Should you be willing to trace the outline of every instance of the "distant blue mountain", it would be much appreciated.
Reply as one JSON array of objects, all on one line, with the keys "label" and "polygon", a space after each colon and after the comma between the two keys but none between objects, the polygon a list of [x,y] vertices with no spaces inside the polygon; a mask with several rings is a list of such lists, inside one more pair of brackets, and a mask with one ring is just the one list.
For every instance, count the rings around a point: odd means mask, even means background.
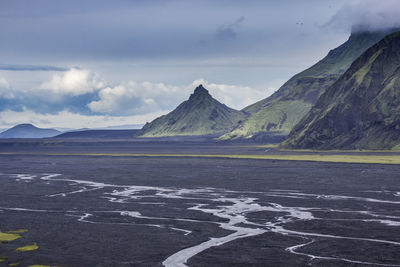
[{"label": "distant blue mountain", "polygon": [[46,129],[35,127],[34,125],[30,124],[19,124],[1,133],[0,134],[0,138],[39,138],[52,137],[60,134],[61,132],[54,129]]},{"label": "distant blue mountain", "polygon": [[68,132],[55,136],[55,138],[74,138],[78,139],[82,138],[87,139],[103,139],[101,138],[108,139],[130,139],[136,137],[140,131],[139,129],[133,129],[129,130],[81,130]]}]

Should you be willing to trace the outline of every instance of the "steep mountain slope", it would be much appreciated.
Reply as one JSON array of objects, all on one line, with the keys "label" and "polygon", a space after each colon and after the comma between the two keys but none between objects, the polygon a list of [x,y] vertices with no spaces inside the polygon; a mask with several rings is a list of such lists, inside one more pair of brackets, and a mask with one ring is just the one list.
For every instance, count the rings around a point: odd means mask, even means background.
[{"label": "steep mountain slope", "polygon": [[246,117],[245,113],[232,109],[214,99],[202,85],[199,85],[195,90],[188,100],[182,103],[174,110],[166,115],[162,116],[147,124],[142,129],[141,136],[146,137],[176,136],[181,135],[202,135],[219,133],[220,134],[225,133],[231,130],[242,120]]},{"label": "steep mountain slope", "polygon": [[0,134],[0,138],[37,138],[52,137],[60,134],[61,132],[58,131],[53,129],[46,129],[38,128],[31,124],[19,124],[1,133]]},{"label": "steep mountain slope", "polygon": [[295,127],[283,145],[287,147],[298,148],[331,149],[352,149],[357,148],[380,149],[389,149],[400,143],[400,31],[386,37],[381,41],[369,49],[353,63],[347,72],[332,86],[323,94],[305,118]]},{"label": "steep mountain slope", "polygon": [[330,51],[326,57],[308,69],[296,75],[289,80],[278,90],[274,94],[267,98],[245,108],[243,111],[251,114],[247,119],[231,132],[221,137],[220,139],[250,138],[256,134],[271,132],[279,134],[287,135],[291,130],[307,113],[315,103],[320,95],[329,87],[350,67],[351,63],[370,47],[383,38],[389,31],[382,32],[361,32],[353,33],[345,43],[338,47]]}]

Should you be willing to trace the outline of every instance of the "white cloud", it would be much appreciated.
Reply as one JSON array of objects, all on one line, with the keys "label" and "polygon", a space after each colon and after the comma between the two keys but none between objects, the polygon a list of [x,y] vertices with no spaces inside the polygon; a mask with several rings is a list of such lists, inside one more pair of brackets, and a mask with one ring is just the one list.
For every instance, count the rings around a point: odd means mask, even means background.
[{"label": "white cloud", "polygon": [[69,95],[76,96],[94,92],[105,86],[104,85],[104,82],[98,78],[95,74],[88,70],[83,70],[73,68],[61,74],[54,74],[50,80],[45,82],[40,85],[38,89],[42,90],[58,95]]},{"label": "white cloud", "polygon": [[25,108],[23,111],[16,111],[8,110],[0,112],[0,128],[6,128],[23,123],[30,123],[40,127],[49,128],[54,127],[77,128],[95,128],[111,126],[138,124],[143,124],[152,120],[166,112],[167,111],[160,111],[142,115],[124,116],[91,115],[91,116],[74,113],[65,110],[55,114],[42,114]]},{"label": "white cloud", "polygon": [[89,109],[95,112],[109,114],[129,115],[130,114],[141,114],[159,110],[167,109],[175,105],[176,101],[182,101],[185,95],[181,88],[176,86],[168,86],[162,83],[155,83],[145,82],[139,83],[132,81],[126,83],[122,83],[116,86],[103,88],[99,92],[99,100],[93,101],[88,104]]},{"label": "white cloud", "polygon": [[0,77],[0,98],[11,99],[15,98],[15,96],[10,85],[6,79],[4,77]]},{"label": "white cloud", "polygon": [[7,80],[3,77],[0,77],[0,88],[9,88],[9,84]]},{"label": "white cloud", "polygon": [[261,99],[273,92],[262,90],[258,90],[251,87],[210,83],[203,79],[198,79],[187,85],[179,86],[168,85],[161,83],[142,82],[142,83],[133,82],[123,83],[117,86],[104,88],[99,91],[99,99],[89,103],[88,106],[91,111],[100,113],[125,115],[130,114],[141,114],[157,110],[170,110],[174,108],[183,101],[186,100],[196,87],[201,83],[209,91],[211,95],[221,102],[233,108],[240,109]]}]

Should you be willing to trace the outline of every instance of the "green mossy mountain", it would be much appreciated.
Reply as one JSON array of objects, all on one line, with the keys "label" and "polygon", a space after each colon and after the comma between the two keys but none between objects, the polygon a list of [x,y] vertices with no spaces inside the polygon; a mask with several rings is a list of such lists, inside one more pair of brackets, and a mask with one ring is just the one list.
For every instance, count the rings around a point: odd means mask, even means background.
[{"label": "green mossy mountain", "polygon": [[389,35],[369,49],[352,64],[348,71],[343,74],[340,79],[323,94],[308,114],[294,128],[282,145],[291,148],[334,149],[390,149],[400,144],[400,31]]},{"label": "green mossy mountain", "polygon": [[307,113],[316,102],[320,95],[336,81],[350,67],[351,63],[370,47],[382,39],[388,32],[372,32],[364,31],[351,34],[348,40],[338,47],[330,51],[326,57],[308,69],[294,76],[289,80],[272,95],[269,97],[245,108],[241,110],[251,115],[231,132],[220,137],[221,140],[241,138],[251,138],[262,133],[271,133],[287,135],[292,129]]},{"label": "green mossy mountain", "polygon": [[169,113],[154,120],[150,123],[146,123],[142,129],[140,136],[145,137],[181,136],[198,135],[222,134],[230,131],[243,120],[245,119],[246,115],[245,113],[228,107],[214,99],[202,85],[199,85],[189,99],[180,104],[176,109]]}]

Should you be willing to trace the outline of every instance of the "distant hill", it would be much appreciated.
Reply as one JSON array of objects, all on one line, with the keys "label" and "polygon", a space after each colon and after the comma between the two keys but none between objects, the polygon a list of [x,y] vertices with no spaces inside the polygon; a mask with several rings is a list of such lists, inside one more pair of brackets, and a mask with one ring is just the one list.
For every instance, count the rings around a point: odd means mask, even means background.
[{"label": "distant hill", "polygon": [[345,43],[330,51],[326,57],[308,69],[294,76],[289,80],[272,95],[267,98],[249,106],[243,109],[243,111],[252,114],[231,132],[221,137],[222,140],[240,138],[249,138],[266,133],[270,134],[273,133],[287,135],[292,129],[307,113],[316,102],[320,95],[336,81],[350,67],[351,63],[370,47],[382,39],[389,31],[382,32],[359,32],[353,33]]},{"label": "distant hill", "polygon": [[55,138],[74,138],[78,139],[81,138],[108,139],[129,139],[134,137],[138,134],[140,130],[136,129],[132,130],[86,130],[74,131],[63,133],[54,137]]},{"label": "distant hill", "polygon": [[145,125],[141,124],[127,124],[125,125],[109,126],[101,128],[97,128],[93,130],[129,130],[140,129]]},{"label": "distant hill", "polygon": [[400,144],[400,31],[386,37],[368,50],[353,63],[348,71],[332,86],[322,95],[316,104],[307,115],[293,130],[283,145],[287,147],[296,148],[331,149],[390,149]]},{"label": "distant hill", "polygon": [[222,134],[230,131],[241,121],[245,119],[246,113],[232,109],[214,99],[202,85],[199,85],[189,99],[180,104],[176,109],[166,115],[160,117],[145,125],[142,129],[141,136],[146,137],[179,136],[197,135]]},{"label": "distant hill", "polygon": [[30,124],[19,124],[1,133],[0,134],[0,138],[39,138],[52,137],[57,135],[61,133],[61,132],[54,129],[46,129],[35,127],[34,125]]}]

